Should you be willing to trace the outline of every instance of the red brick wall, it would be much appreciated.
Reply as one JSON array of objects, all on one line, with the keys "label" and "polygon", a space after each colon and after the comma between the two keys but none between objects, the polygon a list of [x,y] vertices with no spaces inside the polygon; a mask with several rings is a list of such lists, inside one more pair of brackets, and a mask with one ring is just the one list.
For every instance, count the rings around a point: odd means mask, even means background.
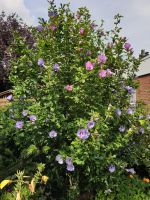
[{"label": "red brick wall", "polygon": [[140,100],[144,101],[145,104],[150,105],[150,74],[146,75],[144,75],[137,78],[136,80],[138,80],[140,85],[136,92],[136,98],[138,102]]}]

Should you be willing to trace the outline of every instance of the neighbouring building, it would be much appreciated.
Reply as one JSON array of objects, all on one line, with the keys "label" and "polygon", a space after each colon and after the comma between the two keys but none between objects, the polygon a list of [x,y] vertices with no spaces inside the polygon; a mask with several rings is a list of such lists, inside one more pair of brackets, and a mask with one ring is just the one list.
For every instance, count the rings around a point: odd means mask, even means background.
[{"label": "neighbouring building", "polygon": [[145,59],[142,63],[137,74],[136,80],[140,81],[139,82],[139,87],[136,92],[136,100],[138,101],[142,101],[146,104],[149,109],[150,109],[150,57],[149,57]]}]

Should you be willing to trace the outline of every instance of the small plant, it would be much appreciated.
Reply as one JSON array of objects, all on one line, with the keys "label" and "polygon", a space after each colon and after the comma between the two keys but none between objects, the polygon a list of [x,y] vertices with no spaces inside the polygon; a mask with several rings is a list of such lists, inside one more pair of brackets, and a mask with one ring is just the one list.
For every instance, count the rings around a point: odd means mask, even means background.
[{"label": "small plant", "polygon": [[[36,186],[39,182],[40,183],[46,184],[48,180],[48,177],[44,175],[43,177],[42,172],[43,171],[45,166],[43,164],[39,164],[38,167],[38,169],[35,175],[31,178],[30,176],[26,176],[24,175],[24,171],[17,171],[16,175],[15,176],[16,178],[11,179],[13,180],[3,180],[0,184],[0,189],[2,189],[9,184],[9,185],[12,184],[13,186],[9,188],[8,192],[6,192],[2,195],[1,199],[3,200],[7,200],[5,199],[9,198],[9,200],[19,200],[28,199],[34,195],[36,191]],[[12,192],[9,192],[10,191]]]}]

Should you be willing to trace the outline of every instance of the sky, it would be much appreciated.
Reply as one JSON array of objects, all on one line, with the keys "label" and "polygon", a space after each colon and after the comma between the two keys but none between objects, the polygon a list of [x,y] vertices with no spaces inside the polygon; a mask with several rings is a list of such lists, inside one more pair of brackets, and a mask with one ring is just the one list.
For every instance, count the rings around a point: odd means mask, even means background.
[{"label": "sky", "polygon": [[[131,44],[133,48],[136,55],[143,49],[150,52],[150,0],[124,0],[126,1],[118,0],[54,0],[58,6],[61,3],[66,3],[71,2],[71,10],[76,11],[78,7],[86,7],[90,10],[93,20],[94,18],[99,25],[100,20],[104,18],[105,26],[108,30],[112,28],[114,15],[118,13],[124,16],[121,23],[121,27],[123,28],[122,36],[126,36]],[[47,0],[0,0],[0,11],[4,10],[7,13],[15,12],[24,19],[24,21],[30,25],[38,25],[38,17],[42,17],[47,19],[47,11],[48,5]]]}]

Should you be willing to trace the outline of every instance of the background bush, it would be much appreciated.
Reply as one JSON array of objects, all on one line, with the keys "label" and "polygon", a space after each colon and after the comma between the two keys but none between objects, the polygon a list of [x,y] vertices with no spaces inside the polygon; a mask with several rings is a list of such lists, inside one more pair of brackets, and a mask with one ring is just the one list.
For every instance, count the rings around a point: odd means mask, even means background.
[{"label": "background bush", "polygon": [[13,57],[18,57],[19,55],[15,53],[15,51],[12,52],[12,54],[9,50],[10,45],[12,44],[14,40],[14,36],[15,32],[24,38],[25,42],[31,45],[32,45],[33,42],[29,28],[18,16],[18,15],[14,13],[9,15],[6,15],[3,11],[0,15],[0,58],[0,69],[1,67],[0,74],[0,83],[1,87],[0,88],[0,92],[4,91],[11,88],[11,85],[9,80],[8,79],[11,67],[10,60]]}]

